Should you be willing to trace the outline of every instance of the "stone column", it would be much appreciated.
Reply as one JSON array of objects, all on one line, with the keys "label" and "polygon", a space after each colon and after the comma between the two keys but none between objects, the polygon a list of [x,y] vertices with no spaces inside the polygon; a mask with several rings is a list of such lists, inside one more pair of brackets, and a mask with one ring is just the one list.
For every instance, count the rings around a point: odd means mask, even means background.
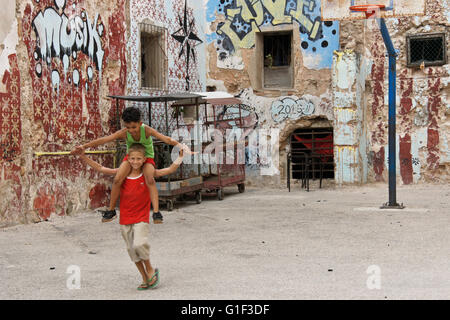
[{"label": "stone column", "polygon": [[365,183],[367,180],[367,154],[366,149],[367,143],[365,117],[366,119],[364,95],[366,70],[370,70],[366,65],[365,60],[361,61],[361,56],[348,49],[343,52],[336,52],[333,58],[332,75],[332,96],[334,116],[334,147],[335,169],[335,180],[338,185],[346,183]]}]

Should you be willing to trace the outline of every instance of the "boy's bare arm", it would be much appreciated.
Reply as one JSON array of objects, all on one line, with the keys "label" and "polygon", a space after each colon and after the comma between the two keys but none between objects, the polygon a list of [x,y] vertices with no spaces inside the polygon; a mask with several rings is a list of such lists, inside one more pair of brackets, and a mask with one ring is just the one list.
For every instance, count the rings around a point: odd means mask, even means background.
[{"label": "boy's bare arm", "polygon": [[125,139],[126,137],[126,128],[122,128],[124,129],[119,130],[112,134],[108,136],[102,137],[91,141],[87,143],[80,146],[74,147],[76,148],[71,151],[71,154],[76,154],[80,152],[80,148],[85,149],[98,146],[119,139]]},{"label": "boy's bare arm", "polygon": [[167,144],[174,146],[179,146],[181,150],[182,148],[188,154],[192,155],[198,153],[196,152],[192,152],[187,145],[179,143],[179,142],[171,138],[160,133],[154,129],[146,125],[145,124],[146,135],[150,135]]},{"label": "boy's bare arm", "polygon": [[102,173],[110,175],[114,175],[116,174],[118,170],[117,168],[115,169],[104,167],[95,161],[85,155],[84,150],[85,149],[81,149],[81,151],[77,151],[77,153],[83,162],[91,167],[95,170]]},{"label": "boy's bare arm", "polygon": [[146,135],[148,135],[152,136],[165,143],[171,145],[176,146],[179,142],[175,140],[170,137],[164,135],[152,128],[147,125],[145,125]]},{"label": "boy's bare arm", "polygon": [[159,177],[167,175],[172,173],[176,171],[177,169],[181,164],[183,160],[183,150],[181,150],[177,159],[167,168],[159,169],[155,170],[155,177]]}]

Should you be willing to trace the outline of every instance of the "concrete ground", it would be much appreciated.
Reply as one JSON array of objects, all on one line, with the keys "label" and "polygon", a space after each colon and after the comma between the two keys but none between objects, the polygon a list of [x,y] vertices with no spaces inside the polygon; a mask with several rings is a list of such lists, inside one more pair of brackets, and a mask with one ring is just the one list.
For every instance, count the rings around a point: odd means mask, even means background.
[{"label": "concrete ground", "polygon": [[[387,184],[374,184],[365,186],[337,188],[329,186],[319,190],[314,184],[309,193],[296,185],[292,191],[248,188],[244,194],[238,193],[236,187],[226,189],[224,201],[219,201],[213,196],[204,196],[201,204],[190,201],[176,203],[173,212],[162,211],[165,219],[162,225],[151,225],[151,263],[160,269],[161,283],[157,289],[140,292],[136,290],[141,280],[136,268],[129,258],[119,231],[118,219],[102,224],[98,213],[89,211],[66,217],[52,217],[49,221],[0,229],[0,299],[265,299],[450,299],[450,187],[441,185],[398,186],[397,200],[407,206],[402,210],[382,210],[377,207],[388,200]],[[77,269],[79,273],[79,289],[70,288],[76,285]]]}]

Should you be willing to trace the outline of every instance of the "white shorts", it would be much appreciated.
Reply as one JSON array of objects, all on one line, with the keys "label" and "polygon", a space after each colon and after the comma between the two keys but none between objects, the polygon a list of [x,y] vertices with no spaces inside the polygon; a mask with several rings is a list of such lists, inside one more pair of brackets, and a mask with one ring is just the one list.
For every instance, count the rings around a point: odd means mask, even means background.
[{"label": "white shorts", "polygon": [[149,253],[150,249],[149,238],[149,224],[144,222],[139,222],[141,223],[126,225],[120,225],[121,234],[124,239],[127,246],[127,250],[130,257],[133,262],[138,262],[144,260],[149,260]]}]

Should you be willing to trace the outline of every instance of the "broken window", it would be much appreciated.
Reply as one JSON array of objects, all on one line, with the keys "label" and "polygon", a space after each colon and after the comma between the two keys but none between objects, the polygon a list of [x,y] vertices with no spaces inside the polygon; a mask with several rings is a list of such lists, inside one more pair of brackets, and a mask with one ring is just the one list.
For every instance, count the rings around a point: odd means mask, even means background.
[{"label": "broken window", "polygon": [[167,35],[167,31],[165,28],[143,23],[140,23],[140,32],[141,58],[140,63],[141,87],[163,90],[166,90],[167,68],[167,59],[165,46]]},{"label": "broken window", "polygon": [[407,63],[408,67],[434,66],[446,64],[446,48],[445,33],[440,33],[438,34],[431,34],[411,35],[407,36],[407,52],[408,50],[407,59],[408,59]]},{"label": "broken window", "polygon": [[292,76],[293,74],[293,70],[291,62],[292,48],[292,31],[287,32],[273,32],[264,34],[263,45],[264,43],[264,88],[292,88],[293,84]]}]

